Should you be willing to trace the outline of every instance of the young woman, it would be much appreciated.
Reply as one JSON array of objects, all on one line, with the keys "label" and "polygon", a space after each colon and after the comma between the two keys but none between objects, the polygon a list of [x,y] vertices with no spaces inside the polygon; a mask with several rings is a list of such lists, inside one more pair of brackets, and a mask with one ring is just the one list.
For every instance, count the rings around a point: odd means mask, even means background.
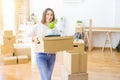
[{"label": "young woman", "polygon": [[[54,12],[51,8],[47,8],[43,13],[42,20],[41,18],[41,23],[40,23],[34,28],[32,41],[37,43],[41,43],[40,42],[38,38],[46,36],[52,33],[53,34],[58,34],[58,30],[57,27],[54,26],[52,29],[48,26],[49,23],[55,20],[55,16]],[[41,80],[51,80],[51,77],[53,70],[56,57],[56,54],[54,53],[49,53],[41,52],[37,52],[36,54],[36,58],[39,71],[40,72]]]}]

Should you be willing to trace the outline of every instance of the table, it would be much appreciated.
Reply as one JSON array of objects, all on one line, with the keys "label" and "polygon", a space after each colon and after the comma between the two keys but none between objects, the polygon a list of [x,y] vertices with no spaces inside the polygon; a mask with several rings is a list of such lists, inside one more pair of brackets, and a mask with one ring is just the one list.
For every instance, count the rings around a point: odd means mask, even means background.
[{"label": "table", "polygon": [[[120,32],[120,28],[116,28],[108,27],[92,27],[91,31],[94,32],[105,32],[106,34],[106,40],[104,42],[104,46],[102,48],[102,53],[104,50],[104,48],[107,41],[109,41],[110,46],[110,50],[112,54],[112,45],[110,37],[110,33],[113,32]],[[84,28],[85,35],[84,39],[87,38],[88,43],[91,44],[89,40],[90,38],[88,34],[90,30],[89,29],[87,26],[86,28]]]}]

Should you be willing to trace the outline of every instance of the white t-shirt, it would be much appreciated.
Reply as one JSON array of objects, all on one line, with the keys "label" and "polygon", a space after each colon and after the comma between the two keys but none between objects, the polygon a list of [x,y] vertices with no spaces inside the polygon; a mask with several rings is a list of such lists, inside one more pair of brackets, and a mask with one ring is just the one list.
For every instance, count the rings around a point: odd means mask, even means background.
[{"label": "white t-shirt", "polygon": [[32,36],[43,37],[48,35],[52,35],[59,34],[58,28],[56,26],[52,29],[49,28],[45,25],[41,23],[40,23],[36,25],[32,32]]}]

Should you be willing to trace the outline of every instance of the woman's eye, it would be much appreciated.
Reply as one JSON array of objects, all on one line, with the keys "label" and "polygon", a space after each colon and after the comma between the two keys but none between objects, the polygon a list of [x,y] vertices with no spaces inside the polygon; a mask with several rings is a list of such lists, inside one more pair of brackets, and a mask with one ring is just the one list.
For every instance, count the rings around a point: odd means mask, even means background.
[{"label": "woman's eye", "polygon": [[54,16],[52,14],[49,16]]}]

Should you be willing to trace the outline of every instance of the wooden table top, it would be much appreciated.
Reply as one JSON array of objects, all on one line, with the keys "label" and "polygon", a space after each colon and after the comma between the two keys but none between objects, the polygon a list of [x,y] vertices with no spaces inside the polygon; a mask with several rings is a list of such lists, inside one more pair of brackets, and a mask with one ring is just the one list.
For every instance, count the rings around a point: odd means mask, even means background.
[{"label": "wooden table top", "polygon": [[[103,27],[93,27],[92,30],[94,32],[120,32],[120,28],[116,28],[106,27],[107,28]],[[87,27],[83,29],[85,30],[83,31],[89,31],[89,28]]]}]

